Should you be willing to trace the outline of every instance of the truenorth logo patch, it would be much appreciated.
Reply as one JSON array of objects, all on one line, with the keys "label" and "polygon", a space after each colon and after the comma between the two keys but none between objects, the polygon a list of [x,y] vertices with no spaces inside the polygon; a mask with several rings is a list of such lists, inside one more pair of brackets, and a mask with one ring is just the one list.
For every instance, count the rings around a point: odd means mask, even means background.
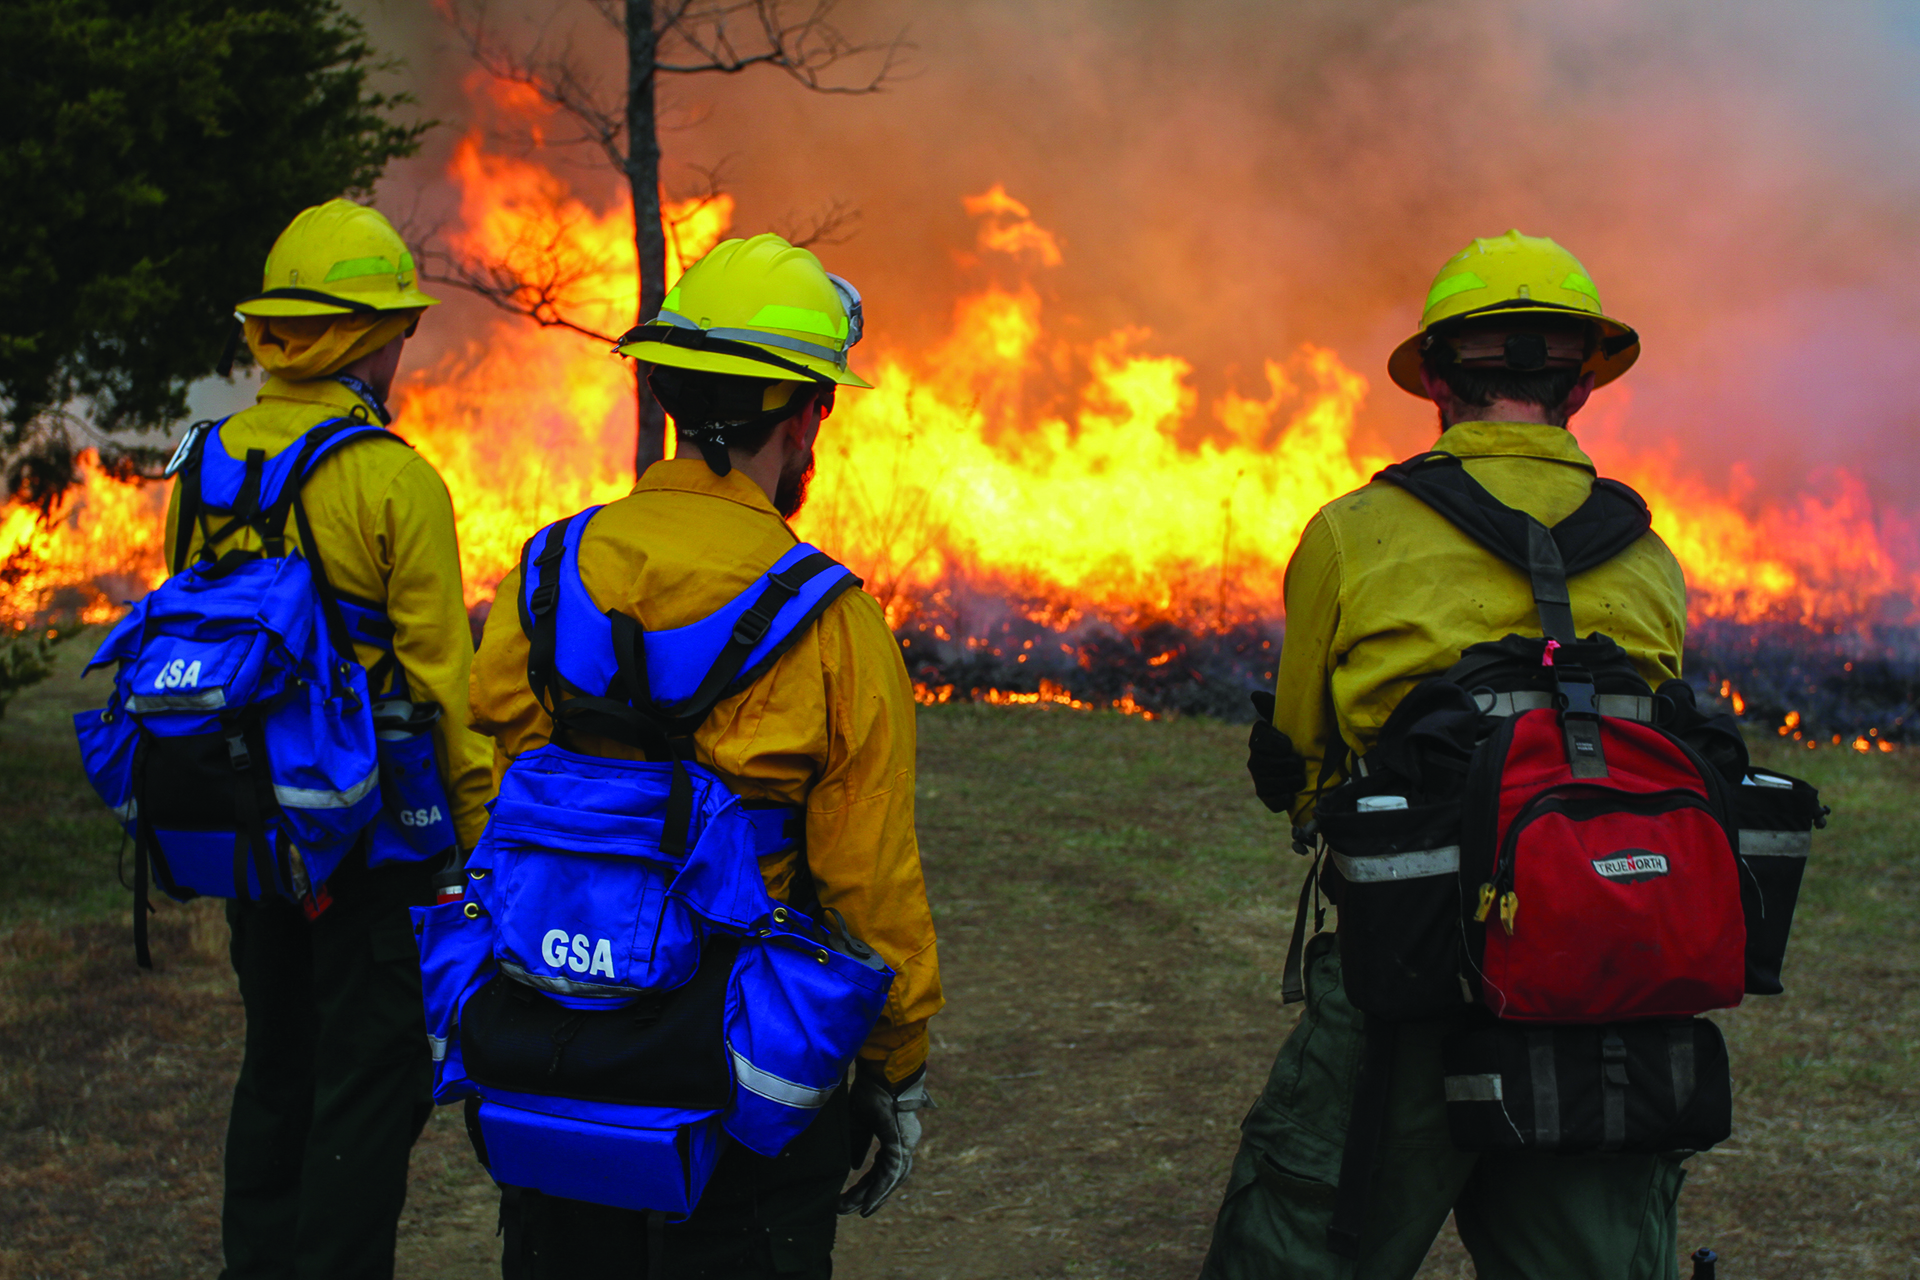
[{"label": "truenorth logo patch", "polygon": [[1643,850],[1630,849],[1621,851],[1614,857],[1593,860],[1592,864],[1598,875],[1617,883],[1638,883],[1667,875],[1671,869],[1666,856]]}]

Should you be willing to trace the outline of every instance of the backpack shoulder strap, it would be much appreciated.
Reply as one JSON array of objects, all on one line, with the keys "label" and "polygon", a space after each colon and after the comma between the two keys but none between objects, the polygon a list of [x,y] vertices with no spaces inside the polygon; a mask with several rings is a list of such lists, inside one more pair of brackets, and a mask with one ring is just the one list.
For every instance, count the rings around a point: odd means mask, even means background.
[{"label": "backpack shoulder strap", "polygon": [[384,437],[407,443],[383,428],[351,419],[337,419],[312,428],[303,439],[290,471],[282,478],[280,492],[272,496],[270,508],[262,515],[266,525],[262,535],[276,541],[281,538],[290,506],[305,556],[337,658],[342,662],[355,661],[353,640],[338,595],[331,584],[303,502],[303,488],[319,459],[339,447],[360,441]]},{"label": "backpack shoulder strap", "polygon": [[1635,543],[1651,526],[1650,511],[1636,492],[1617,481],[1596,479],[1588,496],[1578,509],[1551,529],[1527,513],[1503,504],[1467,472],[1458,456],[1436,451],[1387,467],[1375,476],[1406,490],[1484,547],[1528,575],[1544,634],[1563,645],[1577,640],[1566,579],[1605,562]]},{"label": "backpack shoulder strap", "polygon": [[185,571],[193,529],[198,524],[205,534],[201,481],[202,462],[208,439],[216,435],[228,418],[193,423],[163,472],[166,477],[177,477],[179,499],[176,510],[175,545],[171,571],[175,576]]},{"label": "backpack shoulder strap", "polygon": [[859,579],[833,558],[807,543],[799,543],[778,559],[753,586],[715,614],[683,631],[730,625],[726,640],[692,692],[670,704],[674,718],[693,727],[703,721],[715,705],[752,685],[791,649],[840,595],[861,584]]}]

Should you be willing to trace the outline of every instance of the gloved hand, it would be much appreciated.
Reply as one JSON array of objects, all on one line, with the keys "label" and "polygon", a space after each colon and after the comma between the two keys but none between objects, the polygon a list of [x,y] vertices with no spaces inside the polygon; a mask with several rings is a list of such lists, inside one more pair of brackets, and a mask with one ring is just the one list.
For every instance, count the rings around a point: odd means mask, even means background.
[{"label": "gloved hand", "polygon": [[850,1168],[859,1168],[865,1161],[870,1145],[877,1139],[880,1148],[867,1175],[840,1196],[838,1211],[842,1216],[858,1212],[865,1218],[874,1215],[909,1174],[922,1129],[917,1111],[936,1107],[924,1084],[925,1066],[900,1084],[889,1084],[879,1066],[859,1062],[850,1094]]},{"label": "gloved hand", "polygon": [[1248,767],[1258,798],[1273,812],[1287,814],[1299,792],[1307,787],[1306,764],[1288,737],[1273,726],[1275,699],[1272,693],[1258,691],[1251,694],[1251,700],[1257,714],[1250,733]]}]

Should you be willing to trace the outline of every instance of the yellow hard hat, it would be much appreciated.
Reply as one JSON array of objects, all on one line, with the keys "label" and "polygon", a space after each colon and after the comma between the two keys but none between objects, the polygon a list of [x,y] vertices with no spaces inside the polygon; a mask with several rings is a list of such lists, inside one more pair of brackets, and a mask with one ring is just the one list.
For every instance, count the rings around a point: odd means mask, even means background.
[{"label": "yellow hard hat", "polygon": [[847,352],[863,335],[860,295],[849,283],[826,272],[814,254],[770,233],[750,238],[723,241],[690,268],[663,300],[660,315],[633,328],[618,341],[616,351],[646,364],[706,372],[783,380],[801,379],[864,388],[871,385],[848,369]]},{"label": "yellow hard hat", "polygon": [[1473,317],[1539,315],[1588,320],[1596,331],[1582,367],[1600,385],[1619,377],[1637,360],[1641,347],[1635,330],[1603,313],[1596,287],[1579,260],[1552,240],[1511,230],[1502,237],[1476,239],[1442,266],[1427,296],[1420,331],[1402,342],[1389,357],[1389,377],[1405,391],[1425,398],[1420,378],[1423,354],[1436,339],[1436,329]]},{"label": "yellow hard hat", "polygon": [[308,316],[414,309],[437,304],[438,300],[417,290],[415,265],[407,246],[388,220],[376,210],[341,198],[299,212],[268,252],[261,292],[235,305],[239,314],[255,316]]}]

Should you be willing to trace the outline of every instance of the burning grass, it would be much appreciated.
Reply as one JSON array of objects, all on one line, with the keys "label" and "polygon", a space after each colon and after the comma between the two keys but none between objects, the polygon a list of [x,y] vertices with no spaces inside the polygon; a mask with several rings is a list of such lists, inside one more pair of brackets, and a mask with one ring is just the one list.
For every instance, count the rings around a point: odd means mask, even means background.
[{"label": "burning grass", "polygon": [[[949,705],[923,711],[919,813],[951,1004],[935,1025],[934,1088],[941,1102],[909,1190],[875,1220],[843,1222],[838,1272],[852,1280],[1191,1275],[1197,1267],[1241,1117],[1294,1015],[1277,1002],[1282,954],[1301,866],[1247,790],[1240,728],[1193,716],[1160,721],[1047,706]],[[153,976],[134,972],[113,865],[119,838],[80,777],[64,715],[95,693],[75,686],[69,652],[61,676],[21,696],[0,728],[0,1276],[170,1277],[208,1274],[215,1263],[220,1139],[241,1029],[217,911],[164,909]],[[1733,1277],[1909,1277],[1920,1241],[1910,1202],[1920,1126],[1920,879],[1911,862],[1911,811],[1920,765],[1907,753],[1809,751],[1776,739],[1758,747],[1764,760],[1815,779],[1837,811],[1811,865],[1788,971],[1790,994],[1719,1015],[1733,1048],[1740,1100],[1734,1140],[1692,1163],[1680,1239],[1719,1248]],[[399,1275],[442,1278],[496,1275],[490,1188],[465,1150],[456,1112],[442,1108],[417,1151]],[[1429,1277],[1471,1274],[1450,1232],[1426,1264]]]}]

